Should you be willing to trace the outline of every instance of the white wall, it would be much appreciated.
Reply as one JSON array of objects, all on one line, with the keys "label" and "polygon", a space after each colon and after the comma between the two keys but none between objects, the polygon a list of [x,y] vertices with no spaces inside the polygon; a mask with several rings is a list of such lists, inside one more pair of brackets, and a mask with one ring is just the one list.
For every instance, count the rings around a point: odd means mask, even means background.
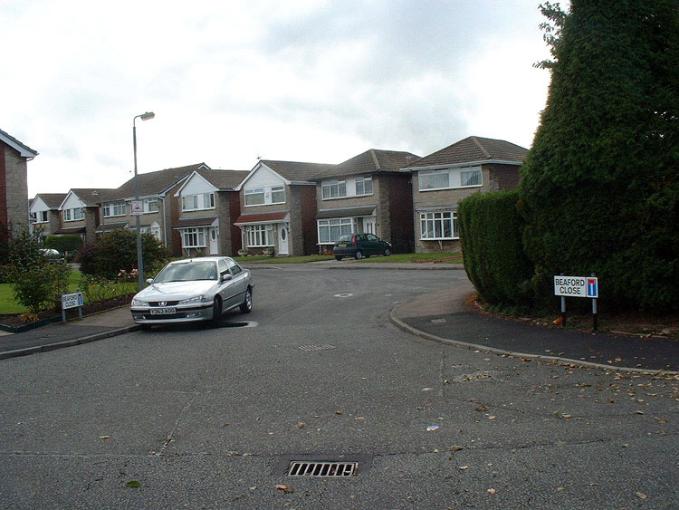
[{"label": "white wall", "polygon": [[182,189],[180,193],[181,196],[198,195],[204,193],[214,192],[218,190],[204,178],[198,174],[194,174]]},{"label": "white wall", "polygon": [[285,185],[285,181],[274,172],[263,164],[262,163],[255,172],[245,184],[243,188],[247,190],[255,188],[272,187]]}]

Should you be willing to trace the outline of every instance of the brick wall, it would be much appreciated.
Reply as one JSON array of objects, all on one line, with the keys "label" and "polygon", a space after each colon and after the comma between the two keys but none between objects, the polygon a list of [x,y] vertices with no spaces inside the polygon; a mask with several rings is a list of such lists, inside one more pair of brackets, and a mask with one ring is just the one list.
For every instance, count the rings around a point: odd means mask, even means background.
[{"label": "brick wall", "polygon": [[411,252],[413,249],[413,239],[414,235],[413,224],[413,212],[412,189],[410,181],[411,177],[410,174],[390,174],[380,176],[380,180],[386,179],[389,183],[389,199],[390,221],[391,230],[389,239],[395,252]]},{"label": "brick wall", "polygon": [[489,170],[489,177],[492,183],[493,190],[508,190],[517,188],[520,183],[520,167],[515,165],[490,164],[486,166]]},{"label": "brick wall", "polygon": [[28,224],[28,213],[27,164],[26,159],[21,157],[18,152],[0,142],[1,151],[0,176],[0,224],[11,224],[14,232]]}]

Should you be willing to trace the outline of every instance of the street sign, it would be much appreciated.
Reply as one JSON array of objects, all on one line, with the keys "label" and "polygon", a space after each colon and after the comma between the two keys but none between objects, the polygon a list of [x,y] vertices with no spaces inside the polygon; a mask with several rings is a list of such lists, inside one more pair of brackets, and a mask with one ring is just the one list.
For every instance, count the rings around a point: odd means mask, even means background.
[{"label": "street sign", "polygon": [[131,213],[129,214],[133,215],[138,216],[143,214],[143,201],[139,200],[132,200],[131,203]]},{"label": "street sign", "polygon": [[591,298],[598,298],[598,277],[564,276],[554,276],[554,294],[557,296]]},{"label": "street sign", "polygon": [[81,306],[83,306],[84,302],[83,294],[80,292],[76,292],[78,293],[64,294],[61,297],[62,305],[62,309],[66,309],[75,308]]}]

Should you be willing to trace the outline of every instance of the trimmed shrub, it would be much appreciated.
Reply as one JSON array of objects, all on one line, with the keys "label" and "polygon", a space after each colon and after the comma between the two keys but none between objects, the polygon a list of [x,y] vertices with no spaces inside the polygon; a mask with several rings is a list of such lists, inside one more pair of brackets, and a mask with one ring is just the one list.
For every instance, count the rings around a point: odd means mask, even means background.
[{"label": "trimmed shrub", "polygon": [[522,222],[517,210],[518,191],[505,191],[490,193],[478,193],[464,199],[459,205],[458,217],[465,270],[483,300],[489,303],[515,306],[528,304],[530,300],[530,279],[533,272],[533,266],[523,252],[522,241]]},{"label": "trimmed shrub", "polygon": [[679,131],[677,127],[679,96],[676,92],[679,79],[679,11],[675,0],[597,2],[573,0],[569,14],[546,13],[557,25],[556,38],[551,40],[554,61],[550,64],[552,76],[547,103],[531,150],[522,169],[520,210],[525,219],[524,242],[525,251],[535,265],[534,289],[541,304],[552,300],[552,276],[560,273],[580,275],[597,274],[601,282],[600,296],[608,309],[637,309],[661,312],[679,309]]},{"label": "trimmed shrub", "polygon": [[47,236],[44,241],[44,248],[55,249],[61,253],[72,252],[76,252],[81,248],[83,243],[81,237],[77,235],[62,235],[58,236]]},{"label": "trimmed shrub", "polygon": [[[83,246],[79,252],[78,259],[81,265],[80,270],[84,273],[110,279],[116,279],[121,270],[128,272],[136,268],[137,264],[136,233],[128,230],[118,229],[104,235],[93,244]],[[152,269],[161,265],[169,258],[170,254],[156,238],[149,234],[142,234],[144,268]]]}]

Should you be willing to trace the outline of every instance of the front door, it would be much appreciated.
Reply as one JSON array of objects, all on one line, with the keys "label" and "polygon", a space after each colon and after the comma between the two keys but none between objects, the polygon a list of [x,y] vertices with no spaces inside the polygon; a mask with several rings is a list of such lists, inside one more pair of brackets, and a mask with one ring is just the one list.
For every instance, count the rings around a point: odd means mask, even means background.
[{"label": "front door", "polygon": [[215,227],[211,227],[209,230],[209,251],[210,255],[215,255],[219,254],[219,240],[218,229]]},{"label": "front door", "polygon": [[289,255],[289,224],[285,223],[279,226],[278,235],[278,247],[280,255]]}]

